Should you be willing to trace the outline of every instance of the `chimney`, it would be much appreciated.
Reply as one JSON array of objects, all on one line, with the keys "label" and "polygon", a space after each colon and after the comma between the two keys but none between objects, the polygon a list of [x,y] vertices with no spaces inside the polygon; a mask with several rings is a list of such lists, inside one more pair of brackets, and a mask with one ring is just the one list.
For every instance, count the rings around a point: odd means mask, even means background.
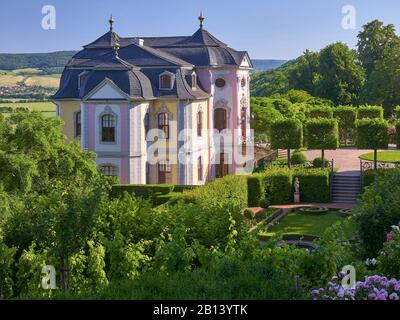
[{"label": "chimney", "polygon": [[145,46],[144,45],[144,39],[136,38],[134,41],[134,43],[141,47]]}]

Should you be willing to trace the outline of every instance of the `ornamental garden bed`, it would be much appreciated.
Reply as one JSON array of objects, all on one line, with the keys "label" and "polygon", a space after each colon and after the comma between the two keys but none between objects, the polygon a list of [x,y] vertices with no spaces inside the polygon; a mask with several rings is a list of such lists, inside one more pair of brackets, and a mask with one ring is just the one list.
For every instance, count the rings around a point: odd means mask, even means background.
[{"label": "ornamental garden bed", "polygon": [[[380,151],[379,153],[378,151],[378,156],[377,160],[380,162],[399,163],[400,163],[400,151]],[[363,160],[370,161],[374,161],[374,152],[370,153],[367,153],[360,156],[359,158]]]}]

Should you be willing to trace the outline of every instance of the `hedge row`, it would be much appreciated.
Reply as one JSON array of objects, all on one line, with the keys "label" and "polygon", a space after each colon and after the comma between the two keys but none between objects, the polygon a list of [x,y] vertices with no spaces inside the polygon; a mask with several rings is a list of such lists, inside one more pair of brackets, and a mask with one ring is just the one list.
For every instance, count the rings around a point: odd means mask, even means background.
[{"label": "hedge row", "polygon": [[258,174],[254,174],[247,179],[248,193],[248,207],[257,207],[262,199],[266,198],[273,204],[287,204],[292,203],[294,190],[294,181],[296,177],[299,178],[300,184],[301,202],[315,202],[325,203],[330,202],[331,195],[330,192],[330,169],[311,169],[309,168],[288,170],[288,168],[271,168],[264,173]]},{"label": "hedge row", "polygon": [[386,174],[390,174],[391,170],[392,171],[396,169],[382,169],[374,170],[370,169],[363,172],[363,188],[370,186],[374,183],[375,179],[377,176],[380,177],[385,175]]},{"label": "hedge row", "polygon": [[121,197],[126,192],[137,197],[145,199],[150,199],[154,205],[159,205],[163,204],[167,202],[175,196],[180,194],[185,190],[190,190],[194,188],[194,186],[184,186],[176,185],[167,184],[163,185],[116,185],[112,186],[111,193],[111,197]]},{"label": "hedge row", "polygon": [[315,119],[316,118],[324,118],[331,119],[333,116],[333,110],[331,107],[327,106],[316,106],[311,108],[310,108],[308,112],[308,117],[311,118]]},{"label": "hedge row", "polygon": [[384,115],[384,109],[380,106],[374,106],[366,105],[364,106],[360,106],[357,111],[357,117],[359,120],[362,119],[383,119]]},{"label": "hedge row", "polygon": [[318,202],[322,203],[326,203],[330,202],[331,198],[330,189],[330,169],[299,169],[294,171],[293,175],[294,179],[298,177],[300,184],[300,194],[301,202],[307,202],[314,203]]}]

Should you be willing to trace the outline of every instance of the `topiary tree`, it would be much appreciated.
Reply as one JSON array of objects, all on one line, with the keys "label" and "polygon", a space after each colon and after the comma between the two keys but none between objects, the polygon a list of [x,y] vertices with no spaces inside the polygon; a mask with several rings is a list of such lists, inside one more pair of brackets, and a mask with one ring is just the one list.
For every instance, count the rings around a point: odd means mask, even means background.
[{"label": "topiary tree", "polygon": [[299,150],[297,150],[292,154],[291,159],[291,163],[294,165],[301,165],[305,164],[308,160],[304,153]]},{"label": "topiary tree", "polygon": [[357,110],[355,107],[351,106],[339,106],[333,109],[333,116],[338,120],[339,128],[339,138],[340,142],[345,144],[346,146],[347,144],[347,134],[349,130],[354,130],[355,128],[355,123],[357,119]]},{"label": "topiary tree", "polygon": [[384,111],[383,107],[379,106],[375,106],[365,105],[359,107],[357,113],[357,118],[361,120],[362,119],[373,119],[377,118],[379,119],[383,119],[384,115]]},{"label": "topiary tree", "polygon": [[333,116],[333,110],[331,107],[327,106],[313,106],[315,107],[311,107],[308,112],[308,117],[311,118],[324,118],[331,119]]},{"label": "topiary tree", "polygon": [[[306,144],[309,149],[321,149],[321,158],[324,159],[324,150],[335,150],[339,147],[338,130],[338,121],[335,119],[324,119],[320,118],[318,119],[312,119],[307,122],[305,131],[306,135]],[[322,164],[324,167],[324,162]]]},{"label": "topiary tree", "polygon": [[302,125],[300,121],[295,119],[285,119],[276,121],[271,125],[271,147],[274,149],[287,149],[288,153],[288,163],[289,169],[291,166],[291,149],[298,149],[302,147],[303,135],[303,130]]},{"label": "topiary tree", "polygon": [[362,120],[357,120],[356,124],[357,132],[357,147],[360,149],[374,149],[374,169],[377,170],[377,149],[388,149],[389,140],[388,129],[388,122],[382,119],[364,119]]}]

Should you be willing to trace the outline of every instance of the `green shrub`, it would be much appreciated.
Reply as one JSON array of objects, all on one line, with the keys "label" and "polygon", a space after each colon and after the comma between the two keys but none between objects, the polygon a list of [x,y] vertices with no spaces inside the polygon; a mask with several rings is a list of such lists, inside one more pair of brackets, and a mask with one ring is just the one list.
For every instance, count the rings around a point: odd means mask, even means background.
[{"label": "green shrub", "polygon": [[267,199],[262,199],[259,204],[260,207],[264,209],[268,209],[270,205],[270,201]]},{"label": "green shrub", "polygon": [[324,118],[331,119],[333,116],[333,110],[331,107],[327,106],[313,106],[315,107],[311,107],[308,112],[308,117],[313,119],[318,118]]},{"label": "green shrub", "polygon": [[270,200],[271,204],[287,204],[292,202],[292,177],[291,170],[287,168],[271,168],[266,171],[264,177],[265,197]]},{"label": "green shrub", "polygon": [[388,125],[387,121],[379,119],[364,119],[362,120],[357,120],[356,124],[357,132],[357,147],[360,149],[387,149],[389,144]]},{"label": "green shrub", "polygon": [[298,178],[300,183],[300,194],[302,202],[321,203],[326,203],[330,202],[331,197],[330,192],[330,169],[296,169],[293,173],[293,179]]},{"label": "green shrub", "polygon": [[316,168],[323,168],[321,167],[327,168],[329,165],[330,161],[328,159],[324,158],[324,160],[320,157],[318,157],[313,160],[313,167]]},{"label": "green shrub", "polygon": [[262,180],[263,175],[261,174],[252,174],[254,175],[248,177],[247,181],[248,191],[248,206],[251,207],[257,207],[262,199],[265,197],[265,193],[264,186]]},{"label": "green shrub", "polygon": [[390,234],[388,230],[388,240],[384,245],[383,249],[378,257],[378,268],[380,272],[389,278],[395,278],[400,279],[400,233],[397,224],[390,232]]},{"label": "green shrub", "polygon": [[384,115],[384,109],[380,106],[374,106],[367,105],[363,106],[360,106],[357,111],[357,118],[360,119],[383,119]]},{"label": "green shrub", "polygon": [[299,150],[296,150],[292,155],[291,159],[291,163],[294,165],[301,165],[305,164],[308,160],[304,153]]},{"label": "green shrub", "polygon": [[358,226],[358,232],[360,236],[362,245],[366,258],[376,257],[378,253],[382,248],[383,244],[386,239],[386,235],[392,226],[398,223],[400,219],[400,213],[398,208],[400,207],[400,170],[396,169],[392,170],[388,170],[382,175],[379,174],[373,184],[366,188],[361,197],[361,204],[356,210],[355,216]]}]

